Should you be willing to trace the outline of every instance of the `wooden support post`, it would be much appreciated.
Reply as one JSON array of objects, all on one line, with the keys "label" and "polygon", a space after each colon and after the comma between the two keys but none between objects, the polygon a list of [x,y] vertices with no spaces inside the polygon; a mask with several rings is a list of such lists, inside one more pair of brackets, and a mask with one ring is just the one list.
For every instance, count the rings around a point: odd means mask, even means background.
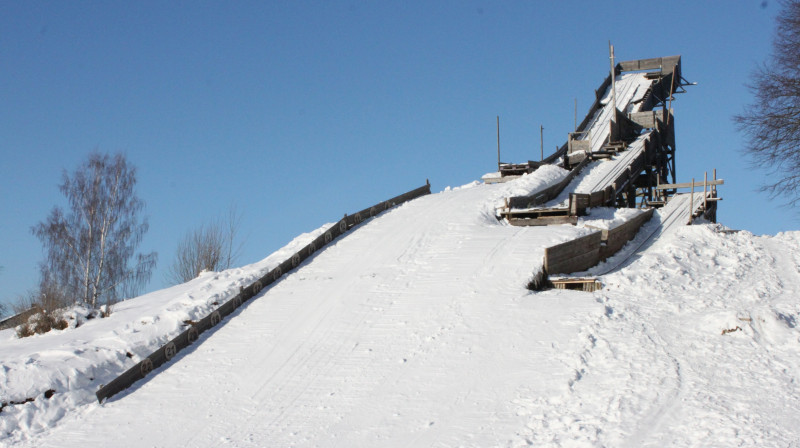
[{"label": "wooden support post", "polygon": [[707,210],[707,187],[708,181],[707,176],[707,172],[708,171],[704,172],[704,188],[703,192],[704,196],[704,214]]},{"label": "wooden support post", "polygon": [[665,114],[665,123],[668,128],[670,123],[669,121],[671,109],[671,105],[674,93],[675,81],[675,72],[673,72],[671,76],[670,95],[668,99],[668,105],[665,105],[666,109]]},{"label": "wooden support post", "polygon": [[[656,190],[655,188],[656,194],[656,200],[662,200],[662,196],[661,198],[663,192],[660,193],[658,187],[660,184],[660,173],[658,172],[656,172]],[[665,203],[667,202],[665,201],[664,201]]]},{"label": "wooden support post", "polygon": [[[716,181],[717,177],[716,167],[715,169],[714,167],[713,174],[713,180]],[[714,197],[716,197],[716,185],[712,186]]]}]

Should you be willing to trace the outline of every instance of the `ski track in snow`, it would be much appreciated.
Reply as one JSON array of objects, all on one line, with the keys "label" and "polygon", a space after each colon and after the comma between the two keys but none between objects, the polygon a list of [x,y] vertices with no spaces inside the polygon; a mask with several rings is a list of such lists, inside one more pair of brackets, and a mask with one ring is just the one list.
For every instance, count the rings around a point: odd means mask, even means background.
[{"label": "ski track in snow", "polygon": [[[541,265],[544,248],[589,232],[574,226],[512,227],[494,219],[495,208],[508,196],[538,190],[561,180],[564,170],[546,167],[507,184],[466,186],[417,199],[360,225],[230,316],[225,324],[201,335],[203,342],[184,351],[144,381],[101,405],[90,399],[91,383],[52,398],[7,408],[0,416],[9,433],[0,436],[0,444],[25,447],[116,446],[298,446],[498,446],[523,447],[799,446],[800,442],[800,328],[800,231],[759,238],[747,232],[725,234],[715,225],[671,226],[641,246],[644,251],[600,279],[606,287],[594,293],[557,290],[531,293],[523,287]],[[4,388],[18,383],[24,358],[18,363],[4,363]],[[132,325],[140,330],[169,319],[141,304],[149,323]],[[181,293],[225,295],[212,281]],[[42,355],[60,356],[47,337],[32,338],[31,347],[52,347]],[[615,222],[617,214],[599,208],[594,214],[597,222]],[[73,351],[63,351],[65,369],[78,369]],[[230,274],[218,273],[227,288],[239,285]],[[19,353],[25,342],[2,343]],[[48,366],[31,352],[32,366]],[[129,328],[114,337],[131,337]],[[252,276],[255,268],[236,272]],[[591,214],[580,224],[592,224]]]}]

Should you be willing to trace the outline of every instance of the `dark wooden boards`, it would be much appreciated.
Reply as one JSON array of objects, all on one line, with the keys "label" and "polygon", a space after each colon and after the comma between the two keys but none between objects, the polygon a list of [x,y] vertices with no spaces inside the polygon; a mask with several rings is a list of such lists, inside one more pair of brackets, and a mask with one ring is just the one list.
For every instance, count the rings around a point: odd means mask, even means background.
[{"label": "dark wooden boards", "polygon": [[594,266],[615,254],[629,241],[634,238],[641,226],[652,218],[655,209],[649,210],[612,229],[604,230],[599,230],[586,236],[551,247],[545,249],[544,262],[544,268],[547,275],[562,274],[584,271]]}]

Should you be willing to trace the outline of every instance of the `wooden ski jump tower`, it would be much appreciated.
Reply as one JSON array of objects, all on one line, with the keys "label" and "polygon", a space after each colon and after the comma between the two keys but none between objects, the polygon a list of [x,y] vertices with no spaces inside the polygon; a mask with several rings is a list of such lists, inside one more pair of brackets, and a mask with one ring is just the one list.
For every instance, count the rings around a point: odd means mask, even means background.
[{"label": "wooden ski jump tower", "polygon": [[[575,222],[586,208],[599,206],[628,207],[662,206],[676,190],[657,187],[663,184],[674,184],[676,180],[674,119],[671,106],[675,94],[684,92],[684,86],[689,85],[681,74],[681,56],[673,56],[613,63],[613,46],[611,70],[595,93],[595,100],[582,122],[568,136],[567,142],[553,154],[535,166],[529,166],[530,172],[542,164],[558,162],[571,173],[562,183],[536,195],[508,198],[507,207],[498,214],[514,225],[543,225]],[[571,192],[569,204],[548,208],[544,204],[559,196],[583,168],[592,161],[614,158],[615,167],[589,191]]]},{"label": "wooden ski jump tower", "polygon": [[[646,155],[641,165],[637,173],[630,173],[630,179],[623,181],[626,186],[618,185],[615,197],[615,206],[633,206],[637,201],[649,204],[663,204],[663,198],[654,188],[659,184],[676,182],[674,117],[672,113],[671,104],[676,93],[683,93],[687,84],[681,74],[681,60],[680,55],[660,58],[626,61],[614,65],[614,69],[595,92],[596,99],[586,116],[575,132],[569,134],[565,157],[565,168],[573,168],[586,157],[593,160],[611,157],[624,150],[644,132],[651,131],[645,150]],[[602,100],[616,78],[628,72],[644,72],[646,77],[653,81],[644,97],[638,100],[638,112],[626,113],[619,109],[617,104],[602,104]],[[604,107],[615,108],[609,123],[610,131],[601,149],[592,151],[592,140],[578,138],[589,131],[588,127],[599,110]]]}]

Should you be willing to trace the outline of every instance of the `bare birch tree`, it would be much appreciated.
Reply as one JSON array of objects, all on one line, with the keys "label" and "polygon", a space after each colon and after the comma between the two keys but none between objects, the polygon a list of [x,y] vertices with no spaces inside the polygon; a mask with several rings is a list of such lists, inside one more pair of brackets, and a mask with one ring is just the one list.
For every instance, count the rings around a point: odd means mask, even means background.
[{"label": "bare birch tree", "polygon": [[230,268],[238,257],[241,247],[236,242],[241,216],[233,206],[229,211],[227,220],[217,220],[187,232],[183,239],[179,242],[175,257],[167,275],[167,280],[175,284],[187,282],[195,278],[203,271],[218,271]]},{"label": "bare birch tree", "polygon": [[733,117],[739,127],[747,136],[746,150],[752,158],[755,165],[769,169],[774,176],[761,188],[775,197],[782,195],[788,197],[790,205],[796,205],[800,199],[800,0],[783,1],[783,9],[777,18],[777,28],[773,43],[773,53],[770,62],[757,68],[752,77],[750,88],[755,96],[755,102],[743,114]]},{"label": "bare birch tree", "polygon": [[123,295],[135,295],[149,279],[158,254],[135,254],[136,250],[148,228],[146,217],[140,221],[139,215],[145,205],[135,194],[136,168],[130,165],[122,154],[113,155],[92,153],[84,163],[69,176],[65,170],[59,190],[67,197],[69,205],[66,213],[59,207],[54,208],[46,220],[33,227],[32,231],[42,242],[46,256],[41,265],[43,288],[53,288],[63,292],[64,296],[96,308],[103,304],[110,305]]}]

